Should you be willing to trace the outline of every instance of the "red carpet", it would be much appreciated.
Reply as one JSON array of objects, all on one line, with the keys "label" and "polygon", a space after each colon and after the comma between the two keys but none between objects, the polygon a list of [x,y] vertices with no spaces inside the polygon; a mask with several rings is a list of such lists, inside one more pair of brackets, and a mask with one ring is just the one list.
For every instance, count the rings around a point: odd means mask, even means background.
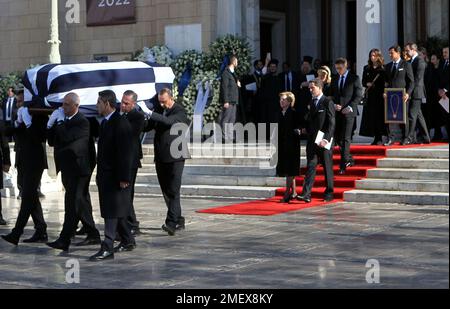
[{"label": "red carpet", "polygon": [[[323,194],[325,190],[325,181],[322,167],[318,167],[316,179],[312,194],[312,203],[308,204],[303,202],[293,201],[289,204],[285,204],[279,203],[285,192],[285,188],[281,188],[276,191],[276,196],[272,198],[264,200],[247,202],[233,205],[197,211],[200,213],[211,214],[244,215],[269,216],[315,207],[342,202],[344,197],[344,192],[354,190],[356,186],[356,181],[367,177],[368,170],[376,168],[378,159],[386,158],[388,149],[429,147],[449,144],[435,143],[428,145],[417,145],[403,146],[397,145],[389,147],[381,146],[351,146],[351,152],[357,165],[348,169],[346,174],[342,176],[338,175],[340,158],[338,147],[334,151],[335,193],[334,192],[335,200],[330,203],[323,202]],[[301,195],[304,177],[297,177],[297,193]],[[305,175],[306,169],[302,167],[301,175]]]}]

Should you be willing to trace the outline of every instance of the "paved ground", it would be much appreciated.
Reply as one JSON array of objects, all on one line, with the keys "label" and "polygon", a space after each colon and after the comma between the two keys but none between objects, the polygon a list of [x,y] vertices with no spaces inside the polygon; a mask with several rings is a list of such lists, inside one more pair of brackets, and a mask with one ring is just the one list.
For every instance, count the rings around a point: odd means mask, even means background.
[{"label": "paved ground", "polygon": [[[134,252],[117,255],[114,261],[95,264],[85,261],[89,256],[97,251],[96,247],[79,249],[75,248],[66,254],[52,250],[44,245],[21,245],[15,249],[0,239],[0,288],[348,288],[449,288],[449,206],[421,206],[362,204],[338,204],[324,208],[317,208],[271,217],[240,217],[197,214],[194,210],[233,203],[238,201],[183,199],[184,209],[187,220],[187,230],[175,237],[167,237],[159,228],[163,221],[165,207],[161,198],[136,198],[138,216],[145,234],[137,239],[138,247]],[[62,204],[62,194],[50,194],[43,203],[51,240],[56,237],[63,217]],[[78,259],[80,266],[80,284],[66,284],[66,262],[70,259]],[[367,284],[366,279],[366,262],[370,259],[376,259],[380,265],[380,284]],[[6,219],[15,219],[19,203],[12,199],[3,199]],[[8,229],[0,228],[0,234],[8,233]],[[31,226],[26,232],[26,237],[32,233]],[[96,211],[97,223],[101,221]]]}]

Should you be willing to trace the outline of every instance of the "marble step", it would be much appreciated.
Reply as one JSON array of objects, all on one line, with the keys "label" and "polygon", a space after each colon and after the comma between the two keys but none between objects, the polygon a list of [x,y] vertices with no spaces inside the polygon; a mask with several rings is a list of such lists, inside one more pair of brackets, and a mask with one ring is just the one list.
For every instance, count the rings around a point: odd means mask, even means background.
[{"label": "marble step", "polygon": [[387,152],[387,156],[390,158],[414,158],[437,159],[449,159],[449,149],[447,144],[446,148],[424,148],[420,149],[416,148],[396,149],[389,149]]},{"label": "marble step", "polygon": [[424,205],[449,205],[449,194],[440,192],[421,192],[399,191],[366,190],[352,190],[344,193],[344,200],[348,202],[369,203],[378,203],[401,204]]},{"label": "marble step", "polygon": [[424,180],[410,180],[388,179],[365,179],[356,181],[356,189],[361,190],[405,191],[412,192],[432,192],[449,193],[449,185],[448,181]]},{"label": "marble step", "polygon": [[[206,156],[202,157],[194,157],[186,161],[186,165],[238,165],[255,166],[259,166],[262,164],[269,164],[271,160],[271,157],[265,156],[256,157],[258,156],[254,156],[230,157]],[[142,159],[143,164],[154,164],[154,157],[150,156],[146,156]],[[306,157],[303,159],[306,160]]]},{"label": "marble step", "polygon": [[378,168],[396,168],[419,169],[449,169],[449,159],[440,159],[434,158],[436,159],[414,158],[387,158],[385,159],[378,160]]},{"label": "marble step", "polygon": [[[285,184],[285,178],[269,177],[238,176],[217,176],[199,175],[194,177],[185,174],[183,177],[182,182],[183,185],[197,185],[232,186],[257,186],[279,187],[283,187]],[[158,179],[156,173],[139,173],[136,180],[136,184],[159,184]]]},{"label": "marble step", "polygon": [[422,180],[444,180],[448,182],[449,178],[449,173],[448,169],[415,169],[393,168],[378,168],[376,169],[368,170],[368,178],[385,179],[399,179]]},{"label": "marble step", "polygon": [[[226,186],[204,185],[183,185],[181,189],[181,195],[184,196],[207,197],[223,198],[254,199],[264,199],[274,197],[278,188],[274,187],[239,186]],[[149,185],[143,184],[136,184],[135,189],[135,196],[144,195],[148,195],[161,196],[161,190],[159,184],[153,184]],[[90,190],[93,192],[97,192],[98,190],[95,184],[91,183]]]}]

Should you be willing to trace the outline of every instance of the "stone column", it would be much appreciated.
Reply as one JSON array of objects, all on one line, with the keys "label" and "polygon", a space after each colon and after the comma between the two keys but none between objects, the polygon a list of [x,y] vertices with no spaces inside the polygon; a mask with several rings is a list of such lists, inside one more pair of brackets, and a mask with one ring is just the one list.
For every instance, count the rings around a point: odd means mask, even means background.
[{"label": "stone column", "polygon": [[227,34],[239,35],[240,37],[242,34],[242,0],[217,0],[217,36],[223,36]]},{"label": "stone column", "polygon": [[59,39],[59,33],[58,10],[58,0],[51,0],[51,8],[50,31],[50,39],[48,42],[50,45],[49,62],[57,64],[61,63],[61,58],[59,48],[61,42]]},{"label": "stone column", "polygon": [[426,3],[427,7],[426,11],[427,17],[427,33],[428,37],[435,36],[445,38],[449,38],[449,30],[448,26],[449,22],[448,15],[447,13],[449,9],[449,0],[428,0]]},{"label": "stone column", "polygon": [[[302,57],[307,55],[316,58],[321,57],[321,50],[320,52],[321,43],[320,39],[322,34],[321,23],[321,5],[320,1],[314,0],[306,0],[304,1],[300,1],[300,8],[301,16],[300,20],[301,36],[301,50],[300,54]],[[302,59],[297,59],[300,61]]]},{"label": "stone column", "polygon": [[377,48],[381,50],[386,60],[388,61],[388,48],[398,42],[397,5],[397,0],[357,0],[357,71],[360,76],[362,75],[363,68],[367,63],[369,51],[373,48]]},{"label": "stone column", "polygon": [[253,51],[254,51],[253,56],[254,59],[258,59],[261,57],[260,52],[260,9],[259,0],[242,0],[242,32],[243,36],[247,38]]}]

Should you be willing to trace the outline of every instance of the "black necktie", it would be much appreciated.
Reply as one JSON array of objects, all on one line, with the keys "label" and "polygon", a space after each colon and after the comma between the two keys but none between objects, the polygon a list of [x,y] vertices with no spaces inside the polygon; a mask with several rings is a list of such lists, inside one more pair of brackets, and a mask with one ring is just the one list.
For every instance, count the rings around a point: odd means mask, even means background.
[{"label": "black necktie", "polygon": [[341,76],[341,79],[339,89],[341,93],[342,93],[342,92],[344,88],[345,83],[345,79],[344,76]]},{"label": "black necktie", "polygon": [[446,69],[448,67],[449,61],[450,60],[446,60],[444,65],[444,69]]},{"label": "black necktie", "polygon": [[290,80],[289,73],[287,73],[286,78],[286,87],[287,91],[291,91],[292,90],[290,84],[291,84]]},{"label": "black necktie", "polygon": [[108,120],[106,118],[102,120],[101,125],[101,126],[102,131],[105,127]]},{"label": "black necktie", "polygon": [[393,68],[391,73],[391,77],[392,79],[395,75],[397,71],[398,67],[398,63],[394,63],[393,66]]},{"label": "black necktie", "polygon": [[316,98],[313,99],[313,104],[316,109],[317,109],[318,101],[318,99]]}]

